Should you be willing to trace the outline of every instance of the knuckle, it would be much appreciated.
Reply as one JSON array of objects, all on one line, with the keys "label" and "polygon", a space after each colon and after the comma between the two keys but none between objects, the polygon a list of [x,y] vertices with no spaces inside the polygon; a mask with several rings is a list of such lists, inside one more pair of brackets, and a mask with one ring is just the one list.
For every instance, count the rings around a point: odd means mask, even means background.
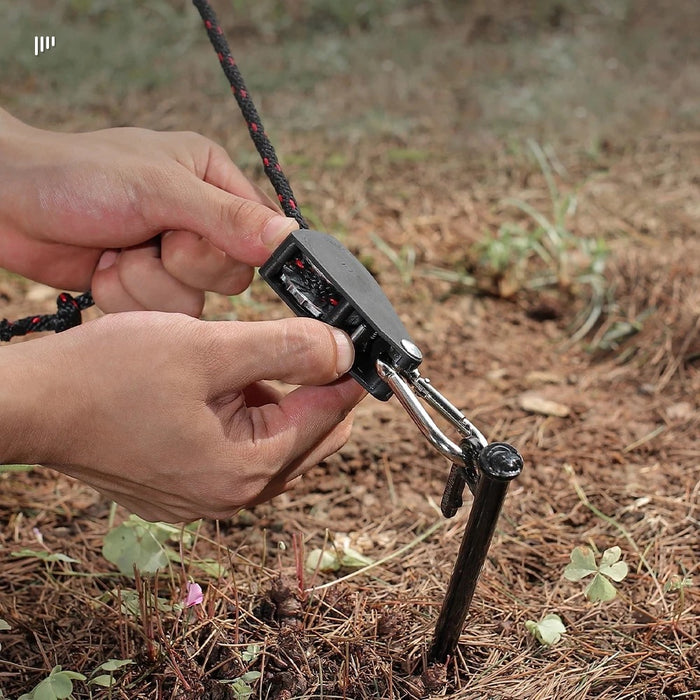
[{"label": "knuckle", "polygon": [[252,267],[244,267],[237,267],[231,271],[226,280],[224,280],[220,287],[214,290],[221,294],[228,295],[236,295],[241,293],[249,287],[254,277],[254,271]]},{"label": "knuckle", "polygon": [[249,235],[262,227],[263,221],[261,214],[262,206],[250,200],[232,195],[226,198],[222,206],[221,217],[224,223],[228,223],[238,230],[241,235]]},{"label": "knuckle", "polygon": [[312,319],[303,318],[283,319],[281,343],[283,351],[294,357],[298,357],[313,367],[320,377],[331,379],[336,377],[336,347],[334,338],[330,327],[322,322]]}]

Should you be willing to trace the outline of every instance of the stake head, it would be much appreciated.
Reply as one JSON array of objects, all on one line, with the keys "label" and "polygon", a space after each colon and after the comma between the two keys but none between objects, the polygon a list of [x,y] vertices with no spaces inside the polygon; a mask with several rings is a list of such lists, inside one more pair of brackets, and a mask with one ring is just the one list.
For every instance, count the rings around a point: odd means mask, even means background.
[{"label": "stake head", "polygon": [[479,465],[485,477],[498,481],[510,481],[519,475],[523,468],[523,461],[522,457],[514,447],[508,443],[498,442],[494,442],[486,446],[479,454]]}]

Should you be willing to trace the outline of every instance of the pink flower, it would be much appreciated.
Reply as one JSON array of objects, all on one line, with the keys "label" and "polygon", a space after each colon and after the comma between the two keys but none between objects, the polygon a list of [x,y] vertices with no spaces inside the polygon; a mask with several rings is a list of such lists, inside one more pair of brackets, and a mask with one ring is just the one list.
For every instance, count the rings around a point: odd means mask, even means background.
[{"label": "pink flower", "polygon": [[201,604],[203,600],[203,593],[199,584],[191,582],[187,582],[187,594],[184,603],[185,607],[190,607]]}]

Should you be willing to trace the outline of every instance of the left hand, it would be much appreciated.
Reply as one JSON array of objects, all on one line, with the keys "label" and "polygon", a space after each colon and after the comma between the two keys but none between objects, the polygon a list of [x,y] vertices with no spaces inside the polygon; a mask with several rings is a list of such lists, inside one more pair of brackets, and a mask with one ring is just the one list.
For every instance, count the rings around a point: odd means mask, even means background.
[{"label": "left hand", "polygon": [[0,266],[42,283],[71,290],[91,289],[96,302],[104,311],[146,310],[177,311],[198,317],[204,304],[204,289],[232,295],[245,290],[252,278],[252,266],[262,265],[272,250],[299,224],[282,216],[276,205],[241,173],[222,147],[192,132],[164,133],[135,128],[117,128],[88,133],[70,134],[39,130],[25,125],[0,109]]}]

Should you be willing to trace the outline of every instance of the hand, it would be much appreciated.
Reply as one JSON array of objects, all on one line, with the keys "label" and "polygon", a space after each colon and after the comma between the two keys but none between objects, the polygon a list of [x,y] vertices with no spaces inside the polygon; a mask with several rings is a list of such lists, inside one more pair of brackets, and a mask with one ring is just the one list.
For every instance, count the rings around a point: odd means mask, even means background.
[{"label": "hand", "polygon": [[[135,312],[108,316],[63,333],[4,348],[0,376],[3,392],[0,398],[0,456],[5,463],[39,463],[80,479],[145,519],[173,522],[232,516],[238,509],[265,501],[289,488],[299,476],[345,444],[352,423],[349,413],[365,393],[351,377],[338,378],[352,366],[352,344],[346,335],[316,320],[299,318],[253,323],[200,321],[183,315]],[[263,381],[272,379],[301,386],[284,395]]]},{"label": "hand", "polygon": [[262,264],[281,240],[299,224],[282,216],[277,206],[238,170],[222,147],[193,132],[164,133],[135,128],[118,128],[79,134],[54,133],[28,127],[0,109],[0,266],[54,287],[82,291],[91,288],[96,302],[104,311],[145,310],[180,311],[197,317],[202,311],[205,290],[236,295],[250,285],[254,266]]}]

